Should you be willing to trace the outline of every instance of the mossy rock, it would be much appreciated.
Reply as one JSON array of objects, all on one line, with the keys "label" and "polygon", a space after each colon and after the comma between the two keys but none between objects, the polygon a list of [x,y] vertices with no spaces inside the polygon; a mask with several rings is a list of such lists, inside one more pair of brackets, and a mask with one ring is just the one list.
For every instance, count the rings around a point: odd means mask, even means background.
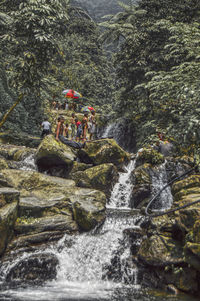
[{"label": "mossy rock", "polygon": [[173,195],[174,195],[182,190],[187,190],[187,189],[196,187],[200,187],[200,175],[192,175],[188,177],[173,184],[172,189],[172,191]]},{"label": "mossy rock", "polygon": [[115,166],[120,167],[125,163],[129,161],[130,159],[130,155],[121,148],[114,139],[99,139],[101,140],[97,140],[86,143],[86,145],[83,149],[79,150],[78,155],[82,163],[98,165],[106,163],[113,163]]},{"label": "mossy rock", "polygon": [[10,160],[14,160],[14,157],[15,153],[16,153],[21,150],[25,148],[19,146],[7,144],[2,143],[1,145],[0,143],[0,155],[4,157],[5,159]]},{"label": "mossy rock", "polygon": [[57,141],[53,135],[47,135],[42,141],[37,150],[36,155],[36,163],[40,171],[44,171],[54,167],[56,167],[60,166],[68,173],[70,172],[73,166],[73,163],[76,159],[76,151],[59,141]]},{"label": "mossy rock", "polygon": [[99,191],[98,198],[94,198],[93,196],[89,196],[85,197],[83,196],[78,198],[80,199],[74,202],[73,209],[74,218],[81,230],[85,231],[89,231],[95,228],[98,224],[103,222],[105,219],[106,215],[105,211],[106,199],[105,194]]},{"label": "mossy rock", "polygon": [[75,182],[72,180],[63,179],[61,178],[48,176],[35,171],[27,171],[19,170],[7,169],[1,171],[8,184],[12,186],[21,192],[21,197],[27,197],[32,196],[38,198],[42,200],[48,200],[54,198],[66,196],[66,200],[71,191],[71,190],[75,190]]},{"label": "mossy rock", "polygon": [[90,188],[94,188],[102,191],[109,197],[113,186],[116,182],[118,178],[118,174],[117,169],[112,163],[107,163],[109,164],[102,164],[88,169],[80,173],[80,172],[76,173],[76,182],[78,186]]},{"label": "mossy rock", "polygon": [[174,201],[179,202],[179,200],[180,200],[185,197],[189,195],[199,195],[200,197],[200,187],[193,187],[191,188],[183,189],[178,192],[174,195]]},{"label": "mossy rock", "polygon": [[138,152],[136,160],[136,166],[142,165],[143,164],[148,163],[152,165],[158,165],[164,163],[165,159],[163,155],[159,152],[150,147],[148,148],[144,148],[140,151]]},{"label": "mossy rock", "polygon": [[0,209],[0,255],[2,255],[6,248],[9,241],[12,239],[14,230],[14,225],[17,218],[18,208],[18,203],[17,201],[6,205],[1,208]]},{"label": "mossy rock", "polygon": [[193,238],[195,243],[199,243],[200,245],[200,217],[195,223],[193,229]]},{"label": "mossy rock", "polygon": [[4,158],[0,158],[0,170],[3,169],[4,169],[8,168],[8,164],[6,160]]},{"label": "mossy rock", "polygon": [[200,217],[200,210],[188,208],[186,209],[184,209],[179,211],[179,215],[181,222],[188,230],[188,231],[192,230],[193,227],[195,223]]},{"label": "mossy rock", "polygon": [[39,233],[53,231],[53,232],[57,231],[70,234],[74,232],[77,232],[77,225],[75,221],[73,220],[72,215],[72,214],[67,213],[69,214],[62,215],[64,214],[54,214],[53,216],[49,216],[38,218],[29,217],[29,218],[22,217],[17,219],[15,225],[15,232],[19,235],[23,235]]},{"label": "mossy rock", "polygon": [[25,157],[29,157],[28,156],[36,153],[36,149],[27,148],[23,148],[14,153],[13,160],[16,161],[20,161],[24,159]]},{"label": "mossy rock", "polygon": [[196,243],[193,243],[187,242],[184,248],[185,256],[185,261],[191,266],[200,272],[200,244]]},{"label": "mossy rock", "polygon": [[152,266],[160,267],[164,267],[170,264],[179,264],[184,262],[183,255],[183,251],[181,246],[172,239],[168,237],[164,236],[156,236],[154,235],[149,238],[145,239],[142,243],[138,254],[140,260],[146,264]]}]

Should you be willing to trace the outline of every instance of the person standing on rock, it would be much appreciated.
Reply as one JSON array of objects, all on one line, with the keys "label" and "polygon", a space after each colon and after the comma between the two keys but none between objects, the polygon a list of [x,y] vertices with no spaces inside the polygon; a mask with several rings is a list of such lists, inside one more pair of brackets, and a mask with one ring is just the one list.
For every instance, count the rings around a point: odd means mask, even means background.
[{"label": "person standing on rock", "polygon": [[76,124],[75,119],[75,115],[76,114],[72,113],[70,122],[71,124],[71,139],[74,139],[75,137],[75,126]]},{"label": "person standing on rock", "polygon": [[89,119],[88,128],[89,136],[89,140],[92,140],[92,138],[96,130],[96,124],[95,111],[91,111],[91,115]]},{"label": "person standing on rock", "polygon": [[56,131],[56,139],[57,141],[61,141],[62,143],[66,145],[74,148],[79,149],[83,148],[85,145],[85,143],[82,143],[70,140],[63,136],[64,132],[64,117],[62,116],[61,115],[58,119],[58,121]]},{"label": "person standing on rock", "polygon": [[82,128],[82,124],[76,117],[75,122],[77,129],[76,137],[76,141],[80,141],[82,137],[83,132]]},{"label": "person standing on rock", "polygon": [[58,120],[56,130],[56,140],[59,141],[59,136],[63,136],[64,132],[64,118],[65,117],[61,116],[57,118],[59,119]]},{"label": "person standing on rock", "polygon": [[44,118],[46,119],[42,122],[41,127],[42,129],[41,138],[44,138],[45,136],[50,134],[51,132],[51,125],[47,118]]},{"label": "person standing on rock", "polygon": [[86,136],[88,127],[88,113],[84,113],[84,116],[82,122],[83,136],[83,141],[85,141],[86,140]]}]

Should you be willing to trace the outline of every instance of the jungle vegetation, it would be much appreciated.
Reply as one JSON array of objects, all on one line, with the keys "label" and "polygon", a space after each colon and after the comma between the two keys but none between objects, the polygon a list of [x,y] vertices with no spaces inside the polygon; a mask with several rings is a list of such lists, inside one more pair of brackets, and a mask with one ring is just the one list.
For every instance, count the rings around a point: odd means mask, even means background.
[{"label": "jungle vegetation", "polygon": [[[57,0],[53,1],[45,0],[27,0],[23,1],[9,0],[0,2],[0,63],[8,82],[8,86],[14,93],[13,105],[8,108],[6,104],[2,105],[2,109],[4,116],[0,124],[0,127],[4,124],[10,114],[17,104],[25,99],[37,99],[38,103],[38,108],[42,105],[47,105],[47,99],[51,101],[53,96],[60,97],[63,89],[71,88],[79,91],[93,103],[93,99],[96,98],[96,104],[104,102],[111,92],[112,86],[112,82],[110,74],[110,63],[108,63],[98,39],[100,33],[97,24],[92,20],[88,14],[78,7],[71,6],[69,0]],[[105,87],[107,82],[109,88]]]},{"label": "jungle vegetation", "polygon": [[[80,1],[58,0],[27,0],[21,1],[9,0],[0,2],[0,63],[9,87],[13,93],[13,106],[19,102],[33,98],[37,100],[38,106],[46,106],[48,100],[52,100],[52,96],[60,97],[61,91],[66,88],[72,88],[82,93],[100,112],[109,113],[116,118],[123,116],[132,127],[136,137],[138,147],[146,141],[152,141],[155,137],[156,128],[165,133],[170,138],[187,149],[198,147],[200,140],[200,107],[199,103],[200,89],[199,81],[200,69],[200,4],[198,0],[144,0],[110,1],[120,9],[115,15],[107,14],[100,24],[96,23],[92,17],[79,5]],[[91,7],[91,11],[97,9],[99,3],[84,0],[83,4]],[[112,56],[103,50],[103,43],[114,49]],[[3,113],[12,108],[8,107],[5,102],[2,107]],[[8,116],[4,115],[4,123]]]},{"label": "jungle vegetation", "polygon": [[133,128],[137,135],[137,140],[140,145],[147,139],[149,141],[155,137],[156,128],[163,132],[179,144],[183,145],[187,148],[194,144],[199,145],[200,141],[200,79],[200,2],[197,0],[170,0],[166,1],[162,0],[140,0],[137,5],[125,5],[121,3],[123,10],[118,14],[108,16],[106,21],[100,23],[106,30],[102,35],[101,39],[104,43],[112,41],[118,44],[118,50],[114,57],[114,64],[116,69],[117,85],[115,96],[115,102],[114,111],[120,116],[126,116],[127,120],[133,124]]}]

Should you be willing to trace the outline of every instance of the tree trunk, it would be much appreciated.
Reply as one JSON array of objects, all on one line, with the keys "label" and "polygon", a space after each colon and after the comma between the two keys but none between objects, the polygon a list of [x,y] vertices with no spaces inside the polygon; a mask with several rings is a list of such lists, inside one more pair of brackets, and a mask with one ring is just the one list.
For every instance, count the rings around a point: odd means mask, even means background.
[{"label": "tree trunk", "polygon": [[4,115],[0,123],[0,128],[3,126],[7,119],[14,109],[21,101],[22,100],[24,95],[22,94],[20,94],[18,98],[17,99],[17,100],[11,107]]}]

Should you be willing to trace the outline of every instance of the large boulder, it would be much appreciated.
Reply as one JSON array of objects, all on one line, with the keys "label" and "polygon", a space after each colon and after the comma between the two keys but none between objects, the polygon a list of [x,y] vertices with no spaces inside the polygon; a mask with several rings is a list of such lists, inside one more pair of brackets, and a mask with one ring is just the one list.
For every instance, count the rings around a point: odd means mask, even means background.
[{"label": "large boulder", "polygon": [[8,271],[6,277],[6,283],[10,283],[16,287],[16,286],[27,285],[42,285],[44,282],[48,280],[52,280],[56,278],[58,261],[57,257],[53,254],[49,253],[43,253],[39,254],[34,254],[26,258],[22,258],[17,261],[16,264],[12,265],[10,269]]},{"label": "large boulder", "polygon": [[164,163],[165,159],[163,155],[152,147],[145,147],[147,148],[143,148],[137,153],[136,162],[136,167],[143,164],[148,163],[152,165],[158,165]]},{"label": "large boulder", "polygon": [[183,258],[182,249],[178,246],[174,240],[169,237],[159,235],[159,236],[154,235],[149,238],[144,240],[141,245],[139,251],[138,256],[139,254],[139,259],[149,266],[164,267],[170,264],[179,264],[184,262]]},{"label": "large boulder", "polygon": [[55,231],[57,231],[70,234],[74,232],[77,232],[77,226],[75,222],[74,222],[72,218],[72,214],[68,213],[69,214],[65,213],[66,214],[55,214],[51,216],[44,217],[38,218],[29,218],[21,217],[23,218],[18,218],[15,225],[15,231],[19,236],[19,234],[24,235],[38,234],[39,233],[52,231],[52,235],[54,235]]},{"label": "large boulder", "polygon": [[105,211],[106,199],[105,194],[99,191],[98,194],[98,198],[91,194],[92,195],[83,195],[78,197],[78,200],[75,201],[73,206],[73,210],[74,218],[82,231],[87,231],[91,230],[100,223],[102,223],[105,219]]},{"label": "large boulder", "polygon": [[57,197],[62,197],[69,194],[68,192],[75,189],[75,182],[72,180],[63,179],[61,178],[48,176],[44,174],[39,173],[35,171],[24,171],[20,170],[6,169],[7,170],[2,170],[2,174],[9,184],[13,186],[15,189],[19,189],[22,197],[29,197],[33,196],[42,200],[48,200]]},{"label": "large boulder", "polygon": [[7,160],[21,161],[22,160],[26,157],[31,154],[33,154],[37,151],[35,149],[23,146],[19,146],[8,144],[1,144],[0,142],[0,155],[3,157]]},{"label": "large boulder", "polygon": [[134,169],[132,173],[132,177],[133,187],[130,199],[130,207],[133,208],[140,208],[147,204],[149,199],[151,195],[151,182],[150,169],[153,167],[149,164],[144,164]]},{"label": "large boulder", "polygon": [[86,170],[81,172],[77,172],[72,175],[72,177],[76,182],[77,186],[89,188],[94,188],[102,191],[109,197],[113,186],[117,180],[118,179],[118,175],[117,168],[111,163],[106,163],[108,164],[103,164],[87,169]]},{"label": "large boulder", "polygon": [[49,171],[51,174],[51,169],[55,175],[56,169],[62,170],[61,171],[60,176],[62,176],[66,177],[69,173],[73,167],[73,163],[76,159],[76,150],[64,144],[59,141],[57,141],[53,135],[47,135],[42,141],[37,150],[35,159],[38,167],[39,171]]},{"label": "large boulder", "polygon": [[[2,171],[2,173],[7,181],[15,187],[19,189],[21,193],[21,197],[19,207],[19,214],[20,218],[17,223],[16,230],[19,234],[25,233],[32,236],[33,233],[49,232],[51,231],[46,222],[46,218],[50,219],[49,221],[52,231],[54,231],[56,236],[60,232],[64,233],[70,229],[76,232],[76,228],[74,224],[78,225],[81,229],[88,230],[92,229],[105,218],[105,209],[106,197],[104,193],[94,189],[91,189],[76,187],[74,181],[45,175],[34,171],[29,171],[11,170],[7,169]],[[62,219],[58,224],[56,218]],[[62,229],[62,224],[65,227]],[[72,228],[72,222],[74,223]]]},{"label": "large boulder", "polygon": [[116,166],[120,168],[124,163],[130,160],[130,155],[126,152],[118,145],[114,139],[100,139],[102,140],[98,140],[87,142],[84,148],[80,150],[79,149],[78,155],[82,163],[98,165],[106,163],[112,163]]}]

